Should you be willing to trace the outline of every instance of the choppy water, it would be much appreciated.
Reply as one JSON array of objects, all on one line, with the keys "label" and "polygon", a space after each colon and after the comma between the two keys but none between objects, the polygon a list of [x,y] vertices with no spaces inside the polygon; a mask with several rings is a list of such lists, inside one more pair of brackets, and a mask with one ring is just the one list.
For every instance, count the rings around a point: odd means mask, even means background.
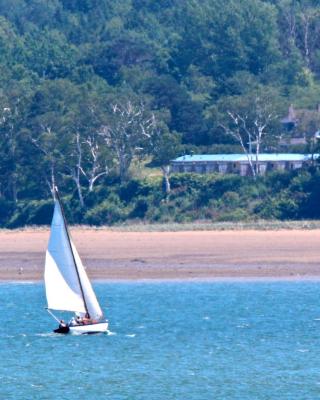
[{"label": "choppy water", "polygon": [[0,399],[80,399],[145,400],[190,399],[203,400],[212,399],[271,400],[289,399],[314,400],[320,398],[320,283],[314,282],[296,283],[235,283],[112,283],[95,285],[100,300],[104,308],[108,307],[111,335],[71,336],[62,336],[49,333],[56,325],[44,309],[45,301],[42,284],[0,284],[0,308],[2,319],[0,338]]}]

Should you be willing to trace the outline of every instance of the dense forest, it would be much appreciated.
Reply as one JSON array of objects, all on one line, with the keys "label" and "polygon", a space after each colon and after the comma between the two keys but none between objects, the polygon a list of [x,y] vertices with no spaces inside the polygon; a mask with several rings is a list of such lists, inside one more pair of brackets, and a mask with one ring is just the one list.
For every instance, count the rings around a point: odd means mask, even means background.
[{"label": "dense forest", "polygon": [[[255,179],[230,176],[167,175],[169,161],[179,155],[189,153],[226,153],[242,151],[234,133],[240,121],[246,120],[246,130],[254,129],[259,118],[265,129],[261,143],[261,151],[278,151],[279,138],[283,135],[304,135],[309,140],[304,147],[286,149],[290,151],[316,151],[312,137],[320,124],[320,117],[316,111],[320,98],[320,7],[317,0],[124,0],[118,2],[107,0],[0,0],[0,227],[15,227],[31,224],[48,224],[51,217],[52,202],[51,187],[57,185],[65,201],[68,216],[73,223],[110,224],[133,220],[153,221],[242,220],[261,218],[297,219],[302,218],[319,218],[320,178],[317,166],[294,172],[279,172]],[[290,104],[310,112],[302,123],[291,132],[284,132],[280,121],[286,114]]]}]

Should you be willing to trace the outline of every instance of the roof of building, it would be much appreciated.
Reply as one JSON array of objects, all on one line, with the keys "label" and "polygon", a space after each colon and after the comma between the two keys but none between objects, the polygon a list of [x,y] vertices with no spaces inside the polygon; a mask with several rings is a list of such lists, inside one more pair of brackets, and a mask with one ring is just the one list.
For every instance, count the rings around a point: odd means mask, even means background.
[{"label": "roof of building", "polygon": [[319,116],[320,110],[320,105],[317,106],[317,108],[312,110],[308,109],[295,109],[293,105],[290,105],[287,116],[281,119],[282,124],[293,124],[295,125],[302,121],[301,120],[306,118],[306,117],[315,119],[315,121],[317,121]]},{"label": "roof of building", "polygon": [[[185,155],[177,158],[172,161],[174,162],[247,162],[248,160],[245,154],[205,154],[201,155]],[[306,161],[312,159],[311,154],[305,154],[283,153],[272,153],[268,154],[264,153],[260,153],[259,158],[259,162],[284,161]],[[255,159],[255,155],[253,153],[252,157],[253,161]],[[312,156],[315,158],[319,156],[318,154]]]}]

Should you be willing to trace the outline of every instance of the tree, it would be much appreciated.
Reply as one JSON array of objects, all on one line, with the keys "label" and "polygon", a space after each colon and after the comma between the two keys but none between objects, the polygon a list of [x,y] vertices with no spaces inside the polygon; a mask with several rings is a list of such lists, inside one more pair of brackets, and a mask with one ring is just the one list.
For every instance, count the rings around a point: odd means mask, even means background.
[{"label": "tree", "polygon": [[280,37],[280,44],[283,52],[286,57],[290,57],[297,50],[299,51],[303,59],[304,67],[319,74],[319,63],[318,59],[319,53],[320,23],[320,10],[317,2],[310,0],[302,0],[295,2],[288,0],[282,0],[278,1],[274,1],[279,10],[279,19],[278,23],[281,32]]},{"label": "tree", "polygon": [[145,154],[148,150],[148,145],[154,132],[156,127],[156,123],[154,115],[146,111],[143,104],[137,105],[129,100],[121,104],[116,103],[111,106],[111,112],[106,118],[106,123],[101,126],[100,134],[104,139],[106,144],[113,152],[118,164],[119,170],[120,180],[123,181],[127,179],[129,170],[131,163],[135,157],[139,157]]},{"label": "tree", "polygon": [[307,152],[313,155],[317,152],[318,148],[319,133],[320,127],[320,109],[314,110],[303,109],[298,111],[298,121],[297,125],[294,129],[294,132],[299,134],[300,137],[304,137],[307,141]]},{"label": "tree", "polygon": [[[89,192],[92,192],[95,184],[99,178],[108,174],[110,167],[112,163],[110,159],[110,152],[106,146],[104,141],[100,134],[100,112],[97,99],[96,99],[84,92],[77,106],[76,112],[71,114],[71,127],[70,127],[73,145],[73,152],[75,159],[73,170],[73,175],[79,191],[81,190],[80,177],[83,176],[88,183]],[[82,206],[84,202],[80,200]]]},{"label": "tree", "polygon": [[63,154],[61,150],[61,143],[59,139],[59,136],[49,121],[43,121],[43,123],[40,123],[37,136],[31,136],[31,141],[40,152],[42,155],[42,159],[41,174],[44,174],[45,180],[49,188],[51,193],[54,193],[54,189],[57,185],[57,177],[59,173],[61,173],[63,161]]},{"label": "tree", "polygon": [[178,133],[170,133],[165,127],[158,129],[153,141],[152,146],[152,160],[151,165],[156,167],[160,167],[163,174],[164,181],[165,185],[165,192],[167,196],[170,194],[171,188],[169,176],[170,174],[170,163],[177,155],[180,149],[181,137]]},{"label": "tree", "polygon": [[256,91],[243,96],[238,96],[228,97],[222,101],[220,105],[222,114],[220,125],[223,130],[240,144],[242,149],[248,160],[253,177],[260,174],[259,165],[259,156],[263,145],[268,141],[270,142],[276,138],[278,132],[275,126],[279,125],[279,120],[281,113],[281,108],[277,100],[279,97],[278,93],[273,89],[261,88]]},{"label": "tree", "polygon": [[57,80],[53,81],[46,81],[35,91],[30,106],[27,127],[29,131],[30,139],[33,144],[38,150],[39,155],[42,155],[39,160],[39,171],[51,192],[56,185],[59,176],[61,185],[62,179],[67,173],[74,179],[72,171],[74,166],[75,159],[74,142],[73,133],[78,131],[75,130],[76,119],[73,118],[75,114],[75,106],[79,97],[79,92],[75,86],[71,82],[64,80]]},{"label": "tree", "polygon": [[24,158],[22,146],[24,142],[22,136],[22,129],[25,122],[28,99],[27,93],[23,93],[22,87],[11,87],[7,94],[3,93],[0,94],[0,146],[1,150],[0,171],[0,175],[5,183],[2,188],[0,186],[0,192],[7,192],[9,198],[13,200],[16,203],[18,199],[18,191],[19,181],[22,177],[22,168],[21,164],[22,158]]}]

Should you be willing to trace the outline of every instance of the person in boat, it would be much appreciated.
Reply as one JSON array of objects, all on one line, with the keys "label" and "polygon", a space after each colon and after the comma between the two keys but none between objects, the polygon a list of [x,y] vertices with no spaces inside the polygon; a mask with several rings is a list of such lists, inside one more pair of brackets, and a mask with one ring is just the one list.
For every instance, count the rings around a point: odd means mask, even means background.
[{"label": "person in boat", "polygon": [[65,328],[67,325],[64,320],[60,320],[59,327],[60,328]]},{"label": "person in boat", "polygon": [[83,325],[84,323],[83,318],[82,318],[79,316],[77,316],[75,320],[76,324],[79,325]]},{"label": "person in boat", "polygon": [[86,313],[82,320],[84,325],[91,324],[92,322],[92,321],[89,314],[87,313]]}]

